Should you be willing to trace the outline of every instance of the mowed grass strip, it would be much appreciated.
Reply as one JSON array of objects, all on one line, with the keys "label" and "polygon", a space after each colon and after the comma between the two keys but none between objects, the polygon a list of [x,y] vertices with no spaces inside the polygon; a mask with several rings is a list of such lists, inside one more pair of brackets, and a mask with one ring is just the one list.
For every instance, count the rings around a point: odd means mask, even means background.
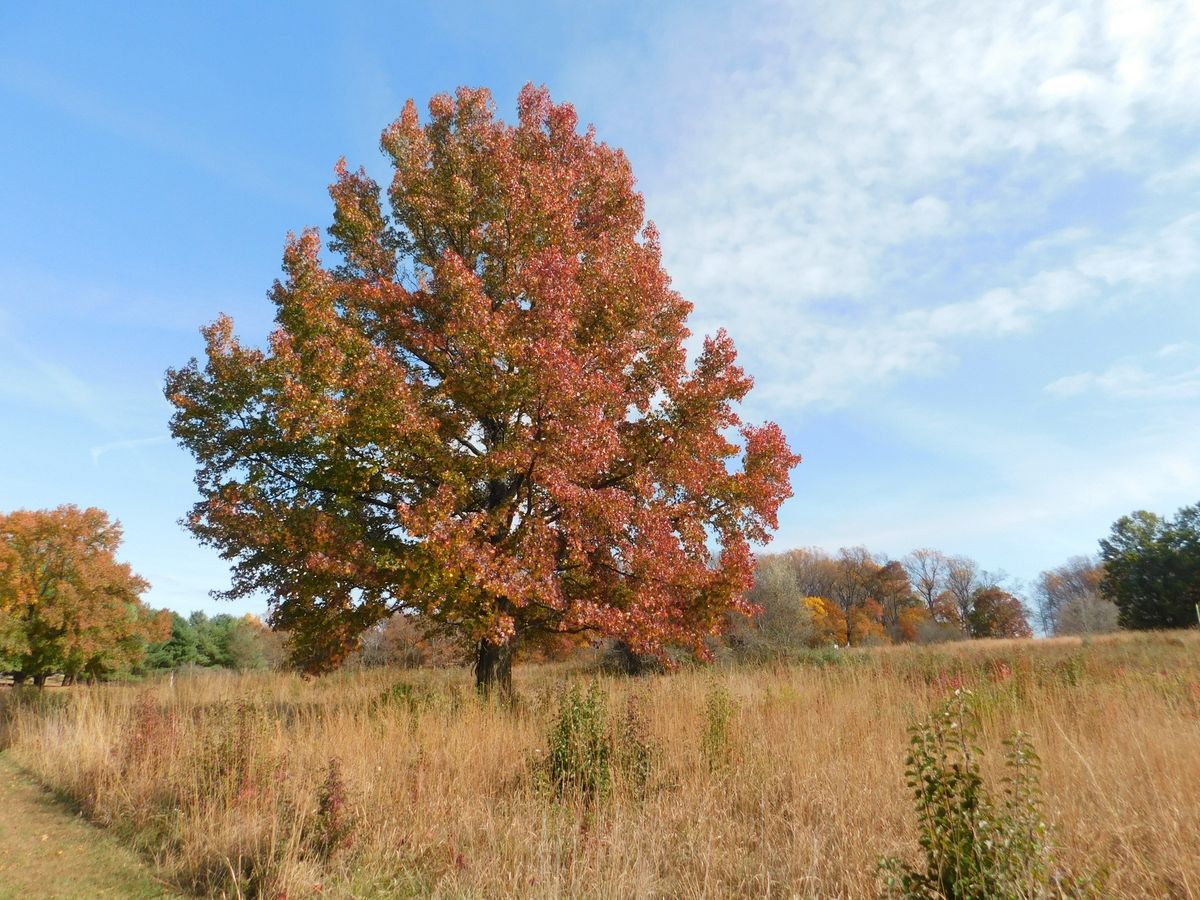
[{"label": "mowed grass strip", "polygon": [[7,754],[0,753],[0,899],[5,900],[40,900],[44,898],[128,898],[132,900],[181,896],[157,883],[133,851],[79,817],[54,795],[20,771]]}]

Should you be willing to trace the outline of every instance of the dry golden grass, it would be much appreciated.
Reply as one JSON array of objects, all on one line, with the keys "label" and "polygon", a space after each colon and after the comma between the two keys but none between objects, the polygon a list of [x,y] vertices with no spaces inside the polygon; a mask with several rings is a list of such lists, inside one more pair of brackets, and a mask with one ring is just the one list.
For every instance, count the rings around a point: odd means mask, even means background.
[{"label": "dry golden grass", "polygon": [[[981,642],[969,645],[824,653],[791,665],[751,669],[697,669],[639,680],[600,678],[614,724],[632,693],[640,694],[656,754],[644,796],[620,780],[608,798],[592,804],[556,799],[535,774],[563,681],[591,677],[554,667],[525,667],[516,673],[521,702],[515,711],[475,701],[465,673],[371,671],[306,682],[289,675],[178,678],[172,683],[58,691],[55,700],[9,709],[9,754],[42,782],[78,800],[96,821],[112,826],[154,860],[161,875],[196,893],[215,896],[672,897],[877,895],[876,863],[881,854],[916,855],[914,823],[903,775],[908,726],[957,685],[973,690],[990,759],[1014,728],[1029,732],[1043,761],[1044,803],[1066,865],[1075,871],[1105,869],[1109,896],[1200,896],[1200,632],[1091,641]],[[323,860],[316,812],[332,758],[339,761],[352,844]],[[706,702],[716,684],[734,701],[729,764],[711,770],[702,749]],[[399,680],[412,687],[391,703],[379,699]]]}]

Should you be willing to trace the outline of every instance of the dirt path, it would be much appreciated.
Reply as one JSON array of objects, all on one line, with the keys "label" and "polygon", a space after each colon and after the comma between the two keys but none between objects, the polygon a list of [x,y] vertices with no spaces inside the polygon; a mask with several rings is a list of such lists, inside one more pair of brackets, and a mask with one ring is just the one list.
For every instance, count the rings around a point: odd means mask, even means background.
[{"label": "dirt path", "polygon": [[138,899],[179,897],[158,882],[132,851],[118,844],[113,837],[85,822],[47,791],[19,771],[6,754],[0,752],[0,900],[45,900],[67,898],[123,898]]}]

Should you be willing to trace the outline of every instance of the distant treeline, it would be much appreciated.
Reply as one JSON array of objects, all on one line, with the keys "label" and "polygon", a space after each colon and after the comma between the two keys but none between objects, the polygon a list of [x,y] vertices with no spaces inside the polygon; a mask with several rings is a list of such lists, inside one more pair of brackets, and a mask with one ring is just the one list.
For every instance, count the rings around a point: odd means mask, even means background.
[{"label": "distant treeline", "polygon": [[[1099,633],[1123,628],[1178,628],[1196,624],[1200,613],[1200,505],[1181,509],[1173,519],[1142,511],[1120,518],[1100,545],[1100,557],[1075,557],[1041,574],[1026,596],[1002,574],[985,571],[974,559],[921,548],[896,561],[858,546],[832,553],[809,548],[759,556],[748,605],[728,614],[725,632],[708,640],[709,655],[744,660],[776,659],[810,649],[1033,635],[1034,623],[1046,635]],[[148,608],[139,597],[148,584],[113,557],[121,531],[101,510],[65,507],[0,515],[0,676],[41,685],[54,675],[69,682],[143,676],[187,667],[250,670],[285,667],[292,661],[287,634],[270,628],[255,616],[181,614]],[[416,615],[396,613],[366,630],[345,663],[356,667],[462,665],[474,652],[470,642]],[[618,667],[633,671],[651,662],[626,646],[585,631],[577,634],[523,634],[515,652],[524,661],[562,659],[599,650]]]},{"label": "distant treeline", "polygon": [[1030,613],[1020,598],[1007,587],[1004,575],[988,572],[966,556],[951,556],[932,549],[919,549],[896,561],[857,546],[831,553],[812,547],[759,557],[754,586],[748,598],[759,611],[751,615],[733,615],[723,643],[736,658],[767,658],[818,647],[874,646],[896,643],[923,643],[989,637],[1031,637]]},{"label": "distant treeline", "polygon": [[286,662],[285,638],[282,634],[271,630],[255,615],[236,616],[221,614],[210,617],[202,612],[194,612],[187,617],[171,612],[170,637],[165,641],[149,645],[139,671],[150,672],[192,666],[210,668],[225,668],[243,671],[283,667]]}]

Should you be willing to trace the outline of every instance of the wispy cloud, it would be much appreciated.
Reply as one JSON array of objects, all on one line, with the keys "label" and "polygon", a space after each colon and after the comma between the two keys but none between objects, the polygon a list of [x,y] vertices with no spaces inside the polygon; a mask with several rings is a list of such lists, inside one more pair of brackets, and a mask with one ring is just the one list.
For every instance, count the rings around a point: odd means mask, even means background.
[{"label": "wispy cloud", "polygon": [[904,375],[936,373],[952,363],[955,342],[964,338],[998,338],[1031,329],[1044,319],[1063,313],[1115,290],[1136,292],[1181,280],[1200,272],[1200,216],[1188,216],[1137,242],[1128,240],[1083,251],[1079,258],[1059,268],[1036,273],[1020,284],[990,289],[975,298],[929,307],[857,317],[847,325],[810,314],[796,314],[804,322],[776,352],[756,347],[757,354],[773,362],[773,375],[760,388],[768,399],[783,408],[804,405],[836,405],[848,402],[862,389],[888,383]]},{"label": "wispy cloud", "polygon": [[118,414],[113,404],[106,399],[86,380],[80,377],[67,366],[24,349],[13,347],[9,341],[5,360],[0,361],[0,393],[38,404],[67,410],[90,424],[105,430],[111,430],[118,425]]},{"label": "wispy cloud", "polygon": [[1069,398],[1089,394],[1096,394],[1118,400],[1182,400],[1200,398],[1200,363],[1180,369],[1177,361],[1190,357],[1193,361],[1198,356],[1190,344],[1176,343],[1165,346],[1155,353],[1141,358],[1124,359],[1098,372],[1088,371],[1062,377],[1045,386],[1045,392],[1060,398]]},{"label": "wispy cloud", "polygon": [[12,54],[0,66],[0,87],[33,100],[89,126],[97,128],[180,161],[221,181],[284,204],[296,204],[296,192],[280,180],[277,173],[246,158],[244,154],[233,153],[218,147],[202,133],[193,128],[182,127],[148,109],[137,109],[111,97],[105,96],[90,86],[65,82],[60,74]]},{"label": "wispy cloud", "polygon": [[[44,417],[49,414],[66,414],[77,422],[87,423],[102,434],[115,436],[132,428],[146,416],[147,400],[141,396],[127,396],[104,385],[102,381],[82,376],[73,367],[13,335],[7,335],[0,331],[0,398],[7,397],[36,409]],[[158,395],[153,395],[154,413],[160,420]]]},{"label": "wispy cloud", "polygon": [[[1184,1],[960,4],[945,2],[879,5],[764,2],[744,8],[727,40],[704,42],[705,59],[686,68],[705,104],[683,107],[675,156],[648,184],[649,208],[662,227],[669,268],[683,292],[697,303],[697,329],[727,326],[756,366],[760,395],[785,406],[845,404],[860,391],[909,375],[945,371],[963,338],[1012,335],[1107,292],[1195,276],[1199,225],[1151,189],[1159,172],[1172,169],[1174,190],[1200,185],[1200,171],[1163,134],[1193,127],[1200,113],[1200,10]],[[1139,214],[1094,222],[1090,207],[1106,208],[1105,180],[1120,172]],[[672,73],[685,66],[631,61],[631,78],[650,65]],[[645,78],[646,91],[680,92]],[[690,51],[663,46],[667,59]],[[1072,189],[1083,197],[1058,203]]]},{"label": "wispy cloud", "polygon": [[[19,323],[44,321],[46,316],[69,317],[70,321],[94,323],[106,330],[115,327],[152,330],[156,332],[196,334],[201,324],[212,319],[216,310],[238,306],[239,298],[223,289],[210,290],[158,276],[158,285],[148,284],[150,278],[139,279],[137,284],[121,283],[110,275],[99,275],[88,272],[68,275],[48,267],[36,267],[25,261],[0,258],[0,336],[4,337],[6,320],[14,333]],[[265,304],[255,304],[239,316],[239,323],[247,323],[249,330],[262,331],[270,325],[271,311]]]},{"label": "wispy cloud", "polygon": [[90,454],[94,465],[98,465],[102,456],[115,451],[121,451],[162,444],[171,440],[166,434],[150,437],[120,440],[97,445],[90,448]]}]

